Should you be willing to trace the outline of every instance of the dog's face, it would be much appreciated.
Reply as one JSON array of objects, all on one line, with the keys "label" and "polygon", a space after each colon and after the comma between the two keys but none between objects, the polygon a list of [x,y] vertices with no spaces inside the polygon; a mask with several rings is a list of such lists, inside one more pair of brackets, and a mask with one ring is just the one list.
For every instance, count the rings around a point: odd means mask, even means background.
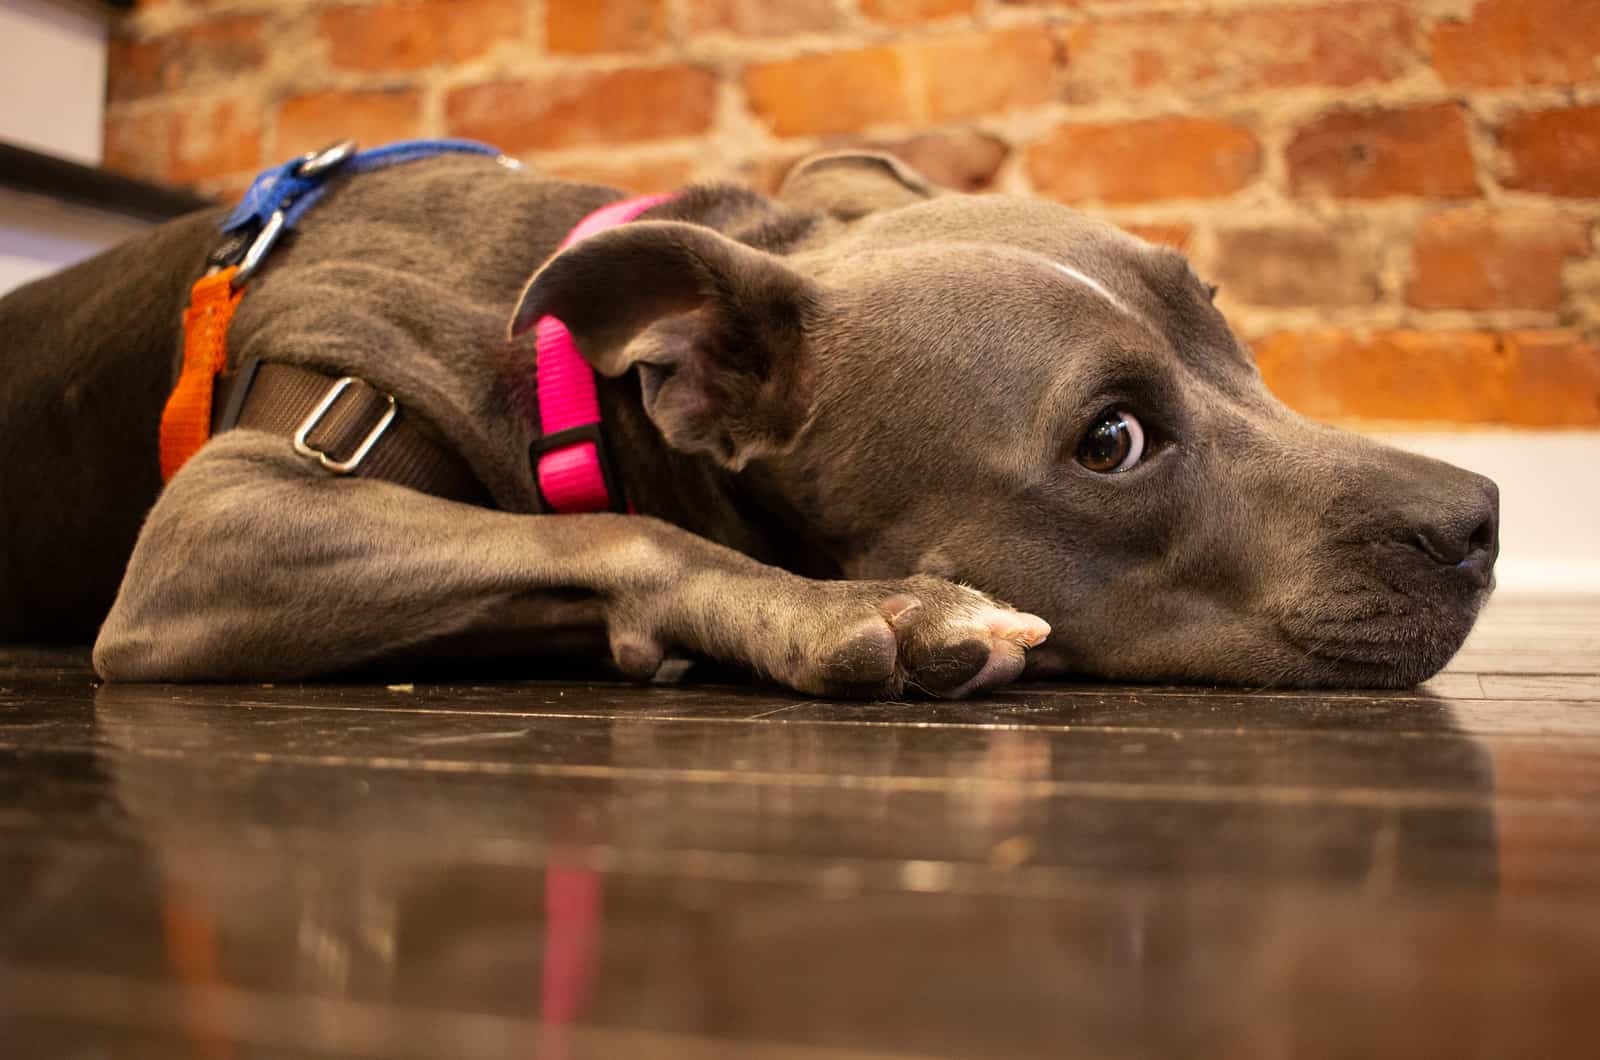
[{"label": "dog's face", "polygon": [[[716,275],[699,281],[700,297],[666,296],[616,338],[573,330],[601,370],[640,369],[646,406],[673,444],[710,451],[783,497],[852,577],[898,577],[917,570],[963,581],[1048,620],[1054,633],[1030,658],[1030,673],[1072,671],[1116,678],[1284,685],[1404,686],[1428,678],[1458,650],[1490,589],[1497,546],[1497,490],[1487,479],[1304,420],[1276,401],[1184,258],[1057,205],[1009,197],[931,196],[913,175],[878,158],[827,158],[791,180],[784,196],[838,220],[790,257],[707,266],[723,247],[693,246],[687,258]],[[668,263],[646,254],[634,286]],[[751,376],[742,360],[759,349],[763,369]]]},{"label": "dog's face", "polygon": [[[1026,199],[949,197],[866,217],[804,264],[831,294],[828,311],[815,327],[816,416],[792,457],[806,468],[780,477],[812,482],[806,509],[839,543],[852,576],[880,576],[915,568],[969,582],[1049,621],[1054,630],[1038,661],[1112,677],[1304,684],[1410,684],[1433,674],[1459,647],[1488,591],[1495,551],[1495,488],[1485,479],[1307,422],[1277,402],[1183,257],[1062,208]],[[861,381],[893,379],[892,399]]]}]

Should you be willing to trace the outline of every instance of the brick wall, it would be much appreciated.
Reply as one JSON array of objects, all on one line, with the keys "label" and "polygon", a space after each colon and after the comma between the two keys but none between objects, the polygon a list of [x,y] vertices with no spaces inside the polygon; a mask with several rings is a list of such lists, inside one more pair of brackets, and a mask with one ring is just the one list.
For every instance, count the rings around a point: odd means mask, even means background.
[{"label": "brick wall", "polygon": [[258,167],[349,134],[365,142],[438,134],[478,137],[556,173],[648,191],[729,174],[770,187],[794,159],[818,148],[861,143],[889,148],[952,187],[1038,194],[1086,207],[1153,239],[1185,245],[1202,274],[1222,283],[1221,305],[1256,347],[1267,378],[1289,402],[1323,418],[1551,427],[1600,425],[1600,0],[299,0],[146,0],[120,24],[110,61],[107,164],[131,172],[235,195]]}]

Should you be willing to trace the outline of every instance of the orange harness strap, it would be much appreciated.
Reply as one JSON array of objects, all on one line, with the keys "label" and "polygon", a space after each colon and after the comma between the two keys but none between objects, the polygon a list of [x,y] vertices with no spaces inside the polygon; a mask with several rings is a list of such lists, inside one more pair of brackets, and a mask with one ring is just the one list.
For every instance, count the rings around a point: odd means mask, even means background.
[{"label": "orange harness strap", "polygon": [[216,377],[226,368],[226,333],[244,291],[231,285],[238,266],[231,266],[197,280],[192,289],[190,305],[183,313],[184,342],[183,363],[178,380],[165,406],[160,425],[160,464],[164,482],[170,479],[211,437],[213,390]]}]

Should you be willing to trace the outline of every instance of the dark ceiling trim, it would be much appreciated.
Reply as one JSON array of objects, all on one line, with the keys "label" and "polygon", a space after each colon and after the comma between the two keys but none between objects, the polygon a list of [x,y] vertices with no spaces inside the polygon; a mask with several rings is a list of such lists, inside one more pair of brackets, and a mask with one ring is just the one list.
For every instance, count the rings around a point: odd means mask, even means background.
[{"label": "dark ceiling trim", "polygon": [[[98,6],[111,8],[118,12],[129,12],[135,8],[137,0],[98,0]],[[80,8],[84,6],[82,0],[65,0],[61,6],[76,6]],[[92,4],[94,0],[89,0]]]},{"label": "dark ceiling trim", "polygon": [[191,191],[140,180],[10,144],[0,142],[0,186],[148,220],[161,221],[217,204],[212,200]]}]

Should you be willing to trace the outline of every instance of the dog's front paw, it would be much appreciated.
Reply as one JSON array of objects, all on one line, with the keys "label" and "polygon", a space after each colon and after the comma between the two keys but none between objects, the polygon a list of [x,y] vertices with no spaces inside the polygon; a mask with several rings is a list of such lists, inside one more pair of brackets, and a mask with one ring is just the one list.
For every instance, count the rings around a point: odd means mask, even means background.
[{"label": "dog's front paw", "polygon": [[847,601],[833,600],[823,607],[827,628],[820,632],[818,649],[779,677],[797,689],[814,694],[865,697],[896,697],[908,690],[945,698],[960,698],[1014,681],[1023,671],[1027,650],[1043,642],[1051,629],[1042,619],[1010,608],[978,592],[940,579],[919,575],[898,583],[831,583]]}]

